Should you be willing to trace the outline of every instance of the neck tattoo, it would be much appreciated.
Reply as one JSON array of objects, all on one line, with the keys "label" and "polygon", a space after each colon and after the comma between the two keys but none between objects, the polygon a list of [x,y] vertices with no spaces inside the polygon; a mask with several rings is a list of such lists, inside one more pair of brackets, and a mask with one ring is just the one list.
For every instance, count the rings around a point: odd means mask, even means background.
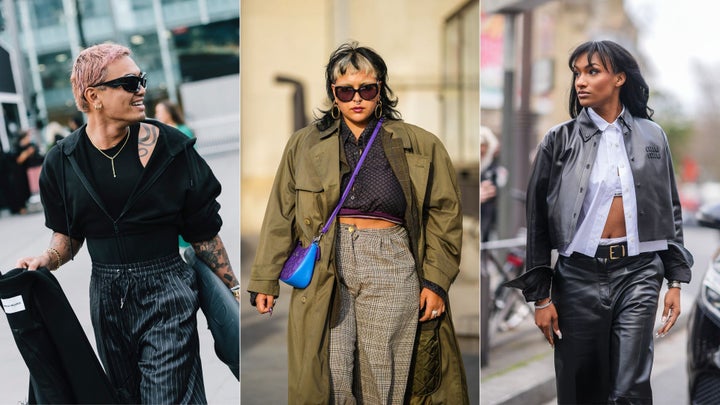
[{"label": "neck tattoo", "polygon": [[128,141],[129,137],[130,130],[128,126],[124,142],[120,148],[113,156],[109,156],[93,143],[91,138],[88,135],[88,138],[93,146],[104,156],[110,160],[112,169],[113,177],[116,178],[116,173],[114,164],[114,160],[120,153],[124,148]]}]

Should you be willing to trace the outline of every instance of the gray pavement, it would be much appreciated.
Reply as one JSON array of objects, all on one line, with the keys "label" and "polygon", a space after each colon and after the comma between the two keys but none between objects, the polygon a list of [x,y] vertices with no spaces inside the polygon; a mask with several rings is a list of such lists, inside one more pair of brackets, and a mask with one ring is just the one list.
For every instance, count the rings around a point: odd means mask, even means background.
[{"label": "gray pavement", "polygon": [[[22,216],[10,216],[4,211],[0,217],[0,271],[4,272],[14,268],[17,258],[39,254],[47,248],[50,238],[50,231],[44,227],[44,218],[42,212],[35,212]],[[223,192],[219,199],[222,206],[221,212],[224,222],[220,235],[224,242],[237,274],[240,266],[239,227],[239,186],[238,181],[239,163],[237,150],[204,156],[223,185]],[[201,355],[207,399],[210,404],[238,404],[240,400],[239,384],[237,380],[223,363],[218,360],[214,352],[212,336],[207,328],[207,323],[201,311],[198,314],[198,326],[200,337]],[[4,313],[0,318],[0,355],[0,404],[17,404],[27,401],[28,381],[28,371],[17,349]],[[75,259],[54,273],[64,290],[91,343],[95,345],[89,313],[89,297],[90,259],[84,247]]]},{"label": "gray pavement", "polygon": [[[496,334],[490,346],[488,365],[481,369],[481,405],[517,405],[554,404],[556,395],[553,359],[553,351],[536,327],[531,313],[514,329]],[[718,245],[718,231],[701,228],[685,227],[685,244],[694,256],[693,279],[690,285],[684,285],[681,298],[681,316],[673,330],[666,337],[655,339],[655,359],[653,367],[652,381],[654,402],[659,405],[674,405],[686,402],[687,377],[684,372],[686,352],[686,332],[687,318],[694,303],[696,295],[711,256]],[[660,310],[655,329],[659,327]],[[661,298],[666,290],[663,286]],[[668,384],[668,379],[672,379],[672,384]]]}]

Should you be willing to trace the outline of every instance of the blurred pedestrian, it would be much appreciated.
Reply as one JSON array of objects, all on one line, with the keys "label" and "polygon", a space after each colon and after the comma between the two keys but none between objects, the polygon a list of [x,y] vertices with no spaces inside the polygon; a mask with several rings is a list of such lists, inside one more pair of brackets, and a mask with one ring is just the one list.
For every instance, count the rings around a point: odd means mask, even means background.
[{"label": "blurred pedestrian", "polygon": [[83,49],[73,64],[71,82],[77,107],[87,114],[87,122],[49,151],[40,180],[46,223],[53,232],[49,249],[37,256],[18,259],[17,266],[31,269],[43,267],[55,270],[74,256],[86,239],[92,262],[90,293],[92,321],[99,355],[107,373],[123,403],[206,403],[200,358],[196,315],[199,303],[195,271],[180,258],[176,236],[181,233],[192,245],[197,256],[230,288],[237,292],[238,281],[233,272],[224,245],[218,234],[222,223],[217,200],[221,187],[208,165],[192,147],[193,142],[174,128],[153,120],[146,120],[144,101],[147,79],[124,46],[106,43]]},{"label": "blurred pedestrian", "polygon": [[48,150],[56,145],[58,141],[62,139],[69,134],[68,129],[63,126],[63,125],[56,121],[51,121],[44,129],[44,139],[46,143],[46,150]]},{"label": "blurred pedestrian", "polygon": [[448,291],[459,270],[462,229],[459,190],[451,160],[441,142],[427,131],[401,121],[388,81],[386,64],[376,52],[351,41],[334,50],[326,67],[325,91],[332,106],[313,124],[296,132],[287,144],[277,173],[261,231],[260,240],[247,289],[259,313],[271,313],[280,290],[278,280],[283,264],[299,240],[306,247],[324,225],[350,180],[350,176],[374,131],[378,134],[337,217],[320,243],[320,255],[309,287],[293,290],[290,304],[288,348],[289,356],[289,403],[337,403],[400,404],[410,402],[467,404],[468,398],[464,369],[450,317]]},{"label": "blurred pedestrian", "polygon": [[73,132],[82,126],[84,123],[83,115],[80,113],[76,113],[78,114],[73,114],[67,121],[67,126],[70,132]]},{"label": "blurred pedestrian", "polygon": [[481,200],[480,211],[481,241],[488,241],[491,234],[495,229],[497,214],[497,210],[496,206],[499,177],[502,176],[500,168],[495,157],[496,152],[498,149],[498,140],[489,128],[481,125],[480,132],[480,163],[481,167],[480,178],[480,196]]},{"label": "blurred pedestrian", "polygon": [[179,106],[166,99],[165,99],[158,102],[155,107],[155,118],[160,121],[166,124],[177,128],[187,136],[191,138],[194,137],[193,131],[185,124],[183,113]]},{"label": "blurred pedestrian", "polygon": [[23,215],[27,213],[27,204],[30,194],[26,175],[16,161],[16,155],[12,152],[8,153],[0,152],[0,199],[2,206],[8,209],[12,215]]},{"label": "blurred pedestrian", "polygon": [[23,215],[27,213],[27,204],[31,194],[31,189],[28,174],[28,169],[42,165],[43,158],[40,154],[36,143],[32,142],[30,130],[23,130],[16,139],[12,151],[5,156],[4,160],[5,190],[8,207],[12,214]]},{"label": "blurred pedestrian", "polygon": [[[573,75],[569,104],[571,120],[553,127],[538,146],[527,193],[527,273],[508,284],[522,289],[526,300],[535,302],[535,322],[554,349],[558,404],[609,403],[652,403],[650,380],[653,358],[653,330],[663,276],[669,281],[662,312],[662,324],[655,335],[661,337],[670,331],[680,315],[680,284],[691,280],[692,255],[684,248],[681,212],[667,137],[661,127],[651,120],[653,111],[648,106],[649,90],[633,55],[613,41],[591,41],[576,47],[568,60]],[[555,248],[559,254],[554,270],[551,266],[551,252]]]}]

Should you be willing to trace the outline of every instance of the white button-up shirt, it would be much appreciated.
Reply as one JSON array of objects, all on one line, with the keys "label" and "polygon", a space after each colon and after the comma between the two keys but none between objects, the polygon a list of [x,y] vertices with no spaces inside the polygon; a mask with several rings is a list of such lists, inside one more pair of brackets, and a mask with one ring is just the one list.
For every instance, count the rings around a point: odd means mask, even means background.
[{"label": "white button-up shirt", "polygon": [[[629,256],[636,255],[642,252],[661,250],[667,249],[667,241],[656,241],[641,243],[638,240],[637,207],[633,177],[624,143],[622,127],[617,119],[612,123],[608,123],[593,110],[588,108],[589,116],[602,133],[599,139],[597,156],[592,168],[579,222],[579,227],[572,241],[565,249],[561,249],[560,254],[568,256],[575,252],[581,253],[588,256],[594,256],[599,245],[607,245],[627,241]],[[618,195],[622,196],[626,233],[626,237],[611,239],[602,239],[601,235],[608,217],[613,198]]]}]

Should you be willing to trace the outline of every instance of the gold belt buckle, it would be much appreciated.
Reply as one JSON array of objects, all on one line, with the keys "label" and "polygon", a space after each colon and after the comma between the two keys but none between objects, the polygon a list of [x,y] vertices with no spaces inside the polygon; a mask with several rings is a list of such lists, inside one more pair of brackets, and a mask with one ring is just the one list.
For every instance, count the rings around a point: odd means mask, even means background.
[{"label": "gold belt buckle", "polygon": [[[612,260],[621,259],[619,258],[625,257],[625,246],[620,244],[621,245],[613,245],[609,246],[609,259]],[[620,254],[621,255],[615,256],[614,251],[615,247],[616,248],[621,248],[622,250]]]}]

